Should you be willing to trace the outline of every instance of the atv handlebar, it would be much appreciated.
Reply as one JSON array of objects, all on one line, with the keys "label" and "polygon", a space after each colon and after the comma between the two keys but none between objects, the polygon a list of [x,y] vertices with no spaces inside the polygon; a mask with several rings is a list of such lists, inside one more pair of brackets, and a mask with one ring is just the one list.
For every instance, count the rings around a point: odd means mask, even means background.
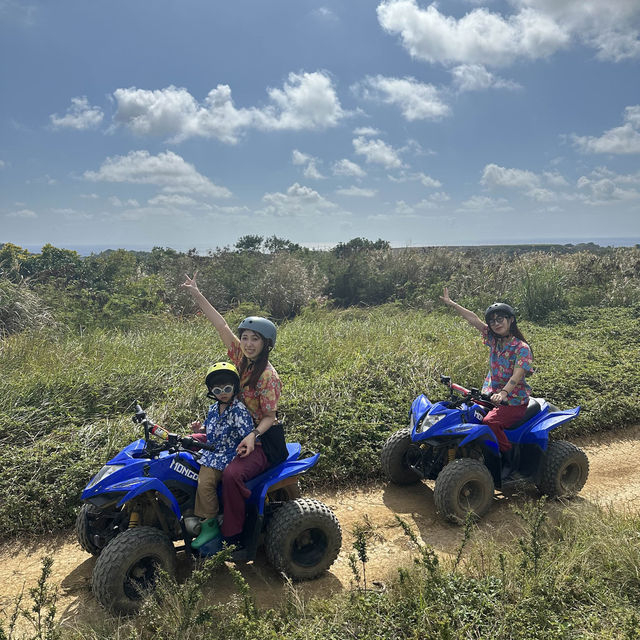
[{"label": "atv handlebar", "polygon": [[[145,412],[137,401],[135,407],[135,413],[132,419],[134,423],[143,424],[145,431],[146,448],[152,456],[164,450],[167,450],[179,447],[191,452],[202,449],[209,451],[215,450],[215,445],[200,441],[190,436],[180,436],[152,423],[148,418]],[[159,444],[151,443],[150,438],[151,433],[163,439]]]},{"label": "atv handlebar", "polygon": [[[472,400],[484,406],[493,407],[500,405],[508,405],[508,401],[504,400],[497,404],[492,401],[490,394],[482,392],[478,389],[473,387],[469,389],[455,383],[451,382],[451,378],[447,376],[441,375],[440,378],[441,383],[449,387],[451,391],[451,401],[461,401]],[[455,397],[454,391],[462,394],[462,398]]]}]

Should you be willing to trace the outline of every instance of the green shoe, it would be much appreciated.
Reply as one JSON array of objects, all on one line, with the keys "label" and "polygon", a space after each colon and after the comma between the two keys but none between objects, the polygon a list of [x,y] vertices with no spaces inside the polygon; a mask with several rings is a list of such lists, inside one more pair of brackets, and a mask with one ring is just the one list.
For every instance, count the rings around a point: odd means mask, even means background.
[{"label": "green shoe", "polygon": [[214,538],[220,535],[220,531],[218,521],[216,517],[202,521],[200,534],[191,543],[191,547],[198,550],[200,547]]}]

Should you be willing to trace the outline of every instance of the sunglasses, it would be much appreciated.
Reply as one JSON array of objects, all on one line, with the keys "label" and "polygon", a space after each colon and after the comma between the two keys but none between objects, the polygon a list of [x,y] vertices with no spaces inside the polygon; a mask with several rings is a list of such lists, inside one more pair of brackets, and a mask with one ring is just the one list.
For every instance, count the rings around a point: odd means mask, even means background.
[{"label": "sunglasses", "polygon": [[507,316],[497,315],[495,316],[494,316],[488,320],[488,324],[491,325],[499,324],[507,319]]},{"label": "sunglasses", "polygon": [[222,394],[228,394],[234,391],[234,384],[228,384],[223,387],[212,387],[207,394],[208,397],[213,397],[218,396]]}]

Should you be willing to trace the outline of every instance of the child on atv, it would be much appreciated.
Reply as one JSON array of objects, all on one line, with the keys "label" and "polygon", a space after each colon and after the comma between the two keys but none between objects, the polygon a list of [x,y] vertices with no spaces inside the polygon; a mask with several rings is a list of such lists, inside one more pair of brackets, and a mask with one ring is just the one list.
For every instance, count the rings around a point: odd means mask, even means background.
[{"label": "child on atv", "polygon": [[217,518],[219,507],[217,488],[224,470],[236,455],[238,445],[254,428],[253,420],[247,408],[238,398],[240,379],[236,366],[228,362],[218,362],[209,368],[205,381],[208,391],[207,395],[217,401],[210,407],[203,426],[198,420],[191,425],[195,432],[205,430],[207,442],[216,445],[216,449],[206,451],[202,454],[194,512],[202,520],[200,533],[196,539],[191,542],[191,546],[197,549],[220,535]]}]

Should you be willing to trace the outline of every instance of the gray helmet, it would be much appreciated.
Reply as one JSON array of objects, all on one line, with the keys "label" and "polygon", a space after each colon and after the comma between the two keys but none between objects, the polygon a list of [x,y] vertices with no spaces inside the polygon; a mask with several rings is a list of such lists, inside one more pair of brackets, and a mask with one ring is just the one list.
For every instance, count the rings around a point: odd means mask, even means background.
[{"label": "gray helmet", "polygon": [[266,341],[270,341],[271,347],[275,347],[277,333],[277,329],[274,323],[263,317],[253,316],[249,316],[242,321],[238,327],[238,333],[242,336],[242,332],[247,329],[255,332],[261,335]]},{"label": "gray helmet", "polygon": [[505,303],[499,303],[495,302],[486,309],[485,314],[485,322],[489,323],[488,322],[489,316],[496,314],[500,314],[504,315],[508,317],[516,318],[516,314],[514,308],[509,305]]}]

